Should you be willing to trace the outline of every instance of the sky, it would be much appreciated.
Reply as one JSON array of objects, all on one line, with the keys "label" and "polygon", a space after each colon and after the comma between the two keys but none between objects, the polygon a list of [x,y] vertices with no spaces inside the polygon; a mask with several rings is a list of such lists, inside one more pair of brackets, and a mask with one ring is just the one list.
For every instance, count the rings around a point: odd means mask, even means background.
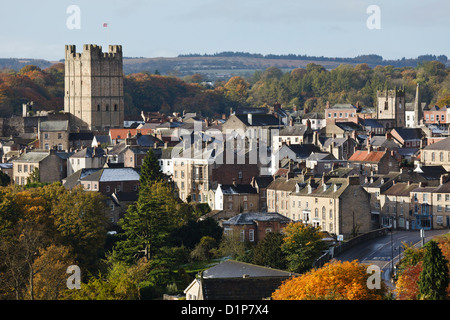
[{"label": "sky", "polygon": [[[385,59],[415,58],[424,54],[446,55],[450,57],[449,25],[450,0],[276,0],[131,0],[127,1],[113,0],[0,0],[0,58],[36,58],[54,61],[64,58],[64,44],[75,44],[79,53],[83,44],[99,44],[106,52],[108,44],[121,44],[125,57],[170,57],[190,53],[211,54],[224,51],[237,51],[266,54],[294,54],[331,57],[353,57],[365,54],[379,54]],[[375,5],[378,11],[367,10]]]}]

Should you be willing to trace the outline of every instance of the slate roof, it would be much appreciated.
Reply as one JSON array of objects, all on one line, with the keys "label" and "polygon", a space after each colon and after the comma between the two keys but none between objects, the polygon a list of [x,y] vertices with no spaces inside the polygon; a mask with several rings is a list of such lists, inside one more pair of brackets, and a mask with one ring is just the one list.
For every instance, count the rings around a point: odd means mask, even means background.
[{"label": "slate roof", "polygon": [[248,116],[249,115],[246,114],[242,115],[236,115],[237,118],[247,126],[273,126],[278,125],[282,122],[274,116],[275,115],[267,114],[252,114],[252,124],[249,124],[248,120]]},{"label": "slate roof", "polygon": [[[73,133],[69,133],[69,141],[74,141],[81,140],[86,141],[84,140],[90,141],[88,140],[93,140],[94,136],[92,132],[71,132]],[[108,135],[108,139],[109,141],[109,137]]]},{"label": "slate roof", "polygon": [[308,129],[307,125],[299,124],[298,124],[291,126],[287,126],[280,130],[279,132],[279,136],[303,136],[307,130]]},{"label": "slate roof", "polygon": [[395,131],[404,141],[411,140],[421,140],[423,135],[423,133],[422,129],[418,128],[393,128],[392,131]]},{"label": "slate roof", "polygon": [[251,278],[254,277],[289,277],[293,275],[291,272],[261,266],[248,263],[231,260],[226,260],[204,271],[203,272],[203,279],[220,278],[237,278],[242,279],[245,274]]},{"label": "slate roof", "polygon": [[288,148],[293,151],[296,155],[296,157],[301,159],[305,159],[311,155],[311,153],[316,152],[321,152],[321,148],[313,144],[293,144],[289,146],[285,145],[284,145],[280,148],[279,152],[280,152],[282,148]]},{"label": "slate roof", "polygon": [[292,221],[290,219],[278,213],[274,212],[268,212],[270,213],[262,212],[257,212],[253,213],[242,213],[235,216],[227,220],[222,222],[223,225],[254,225],[256,221],[278,221],[282,223],[288,223]]},{"label": "slate roof", "polygon": [[267,189],[293,192],[296,188],[296,184],[299,183],[303,183],[305,178],[301,177],[295,177],[288,180],[284,177],[280,177],[271,182],[268,186]]},{"label": "slate roof", "polygon": [[255,181],[259,188],[265,188],[273,181],[273,177],[270,175],[266,175],[268,176],[260,176],[255,178]]},{"label": "slate roof", "polygon": [[223,194],[227,195],[240,194],[256,194],[257,192],[256,188],[254,188],[250,185],[240,184],[232,185],[234,184],[229,185],[225,184],[221,184],[220,186],[222,190]]},{"label": "slate roof", "polygon": [[336,104],[332,106],[328,109],[355,109],[355,110],[357,109],[354,105],[350,104]]},{"label": "slate roof", "polygon": [[389,188],[385,191],[382,193],[386,195],[405,196],[409,196],[411,191],[419,187],[419,183],[401,183],[397,182]]},{"label": "slate roof", "polygon": [[48,132],[55,131],[67,131],[69,126],[69,124],[68,120],[61,120],[59,121],[48,121],[40,122],[40,127],[39,125],[40,131]]},{"label": "slate roof", "polygon": [[305,195],[323,197],[339,197],[346,189],[349,185],[349,180],[346,178],[337,178],[333,177],[326,180],[324,185],[322,183],[322,179],[320,178],[310,180],[303,183],[299,183],[296,191],[291,194],[293,195]]},{"label": "slate roof", "polygon": [[79,184],[79,181],[94,181],[103,182],[126,181],[139,181],[140,174],[139,171],[133,168],[94,168],[92,169],[81,169],[71,175],[65,179],[64,186],[70,189]]},{"label": "slate roof", "polygon": [[75,153],[70,157],[75,158],[86,158],[99,157],[103,157],[106,155],[105,151],[101,148],[99,148],[87,147]]},{"label": "slate roof", "polygon": [[450,137],[429,145],[423,148],[423,150],[450,150]]},{"label": "slate roof", "polygon": [[49,152],[37,152],[33,151],[31,152],[23,153],[20,157],[12,161],[15,162],[28,162],[32,163],[39,162],[43,160],[47,157],[49,156]]}]

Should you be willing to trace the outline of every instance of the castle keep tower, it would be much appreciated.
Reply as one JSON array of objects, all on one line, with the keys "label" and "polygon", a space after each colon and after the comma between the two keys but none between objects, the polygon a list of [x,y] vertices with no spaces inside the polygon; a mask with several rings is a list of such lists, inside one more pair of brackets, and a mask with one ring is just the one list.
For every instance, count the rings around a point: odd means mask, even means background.
[{"label": "castle keep tower", "polygon": [[110,128],[123,127],[124,115],[123,76],[122,46],[118,45],[110,45],[108,53],[103,53],[101,46],[87,44],[83,46],[83,53],[76,53],[76,49],[75,45],[65,45],[65,90],[64,111],[71,114],[71,129],[77,129],[102,130]]},{"label": "castle keep tower", "polygon": [[377,118],[381,124],[382,122],[386,128],[399,127],[405,127],[405,93],[403,89],[386,90],[381,91],[377,91]]}]

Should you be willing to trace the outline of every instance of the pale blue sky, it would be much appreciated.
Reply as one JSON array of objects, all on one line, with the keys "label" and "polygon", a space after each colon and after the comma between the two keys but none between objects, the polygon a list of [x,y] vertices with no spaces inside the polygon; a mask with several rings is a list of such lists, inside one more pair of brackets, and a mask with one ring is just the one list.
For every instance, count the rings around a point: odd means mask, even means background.
[{"label": "pale blue sky", "polygon": [[[37,58],[56,60],[63,58],[65,44],[74,44],[80,48],[85,43],[101,44],[106,52],[107,44],[123,44],[124,56],[165,57],[186,53],[212,53],[224,51],[240,51],[267,54],[302,54],[335,57],[352,57],[363,54],[380,54],[386,59],[409,58],[424,54],[444,54],[450,57],[449,26],[450,0],[390,0],[316,0],[312,1],[296,0],[134,0],[128,1],[110,0],[0,0],[0,57]],[[365,23],[370,16],[366,11],[369,5],[378,5],[381,10],[381,30],[369,30]],[[80,9],[81,29],[69,30],[65,25],[70,15],[65,12],[70,5],[77,5]],[[102,28],[105,22],[109,24],[108,28]]]}]

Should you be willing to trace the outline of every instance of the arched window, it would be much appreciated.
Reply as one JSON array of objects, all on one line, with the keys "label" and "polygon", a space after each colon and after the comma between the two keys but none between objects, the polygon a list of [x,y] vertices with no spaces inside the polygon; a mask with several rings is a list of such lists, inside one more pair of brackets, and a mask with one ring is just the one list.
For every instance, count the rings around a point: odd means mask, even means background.
[{"label": "arched window", "polygon": [[315,217],[318,218],[318,208],[315,208]]},{"label": "arched window", "polygon": [[106,105],[105,111],[109,111],[109,105]]},{"label": "arched window", "polygon": [[325,207],[322,207],[322,219],[325,220],[326,218],[326,211]]}]

